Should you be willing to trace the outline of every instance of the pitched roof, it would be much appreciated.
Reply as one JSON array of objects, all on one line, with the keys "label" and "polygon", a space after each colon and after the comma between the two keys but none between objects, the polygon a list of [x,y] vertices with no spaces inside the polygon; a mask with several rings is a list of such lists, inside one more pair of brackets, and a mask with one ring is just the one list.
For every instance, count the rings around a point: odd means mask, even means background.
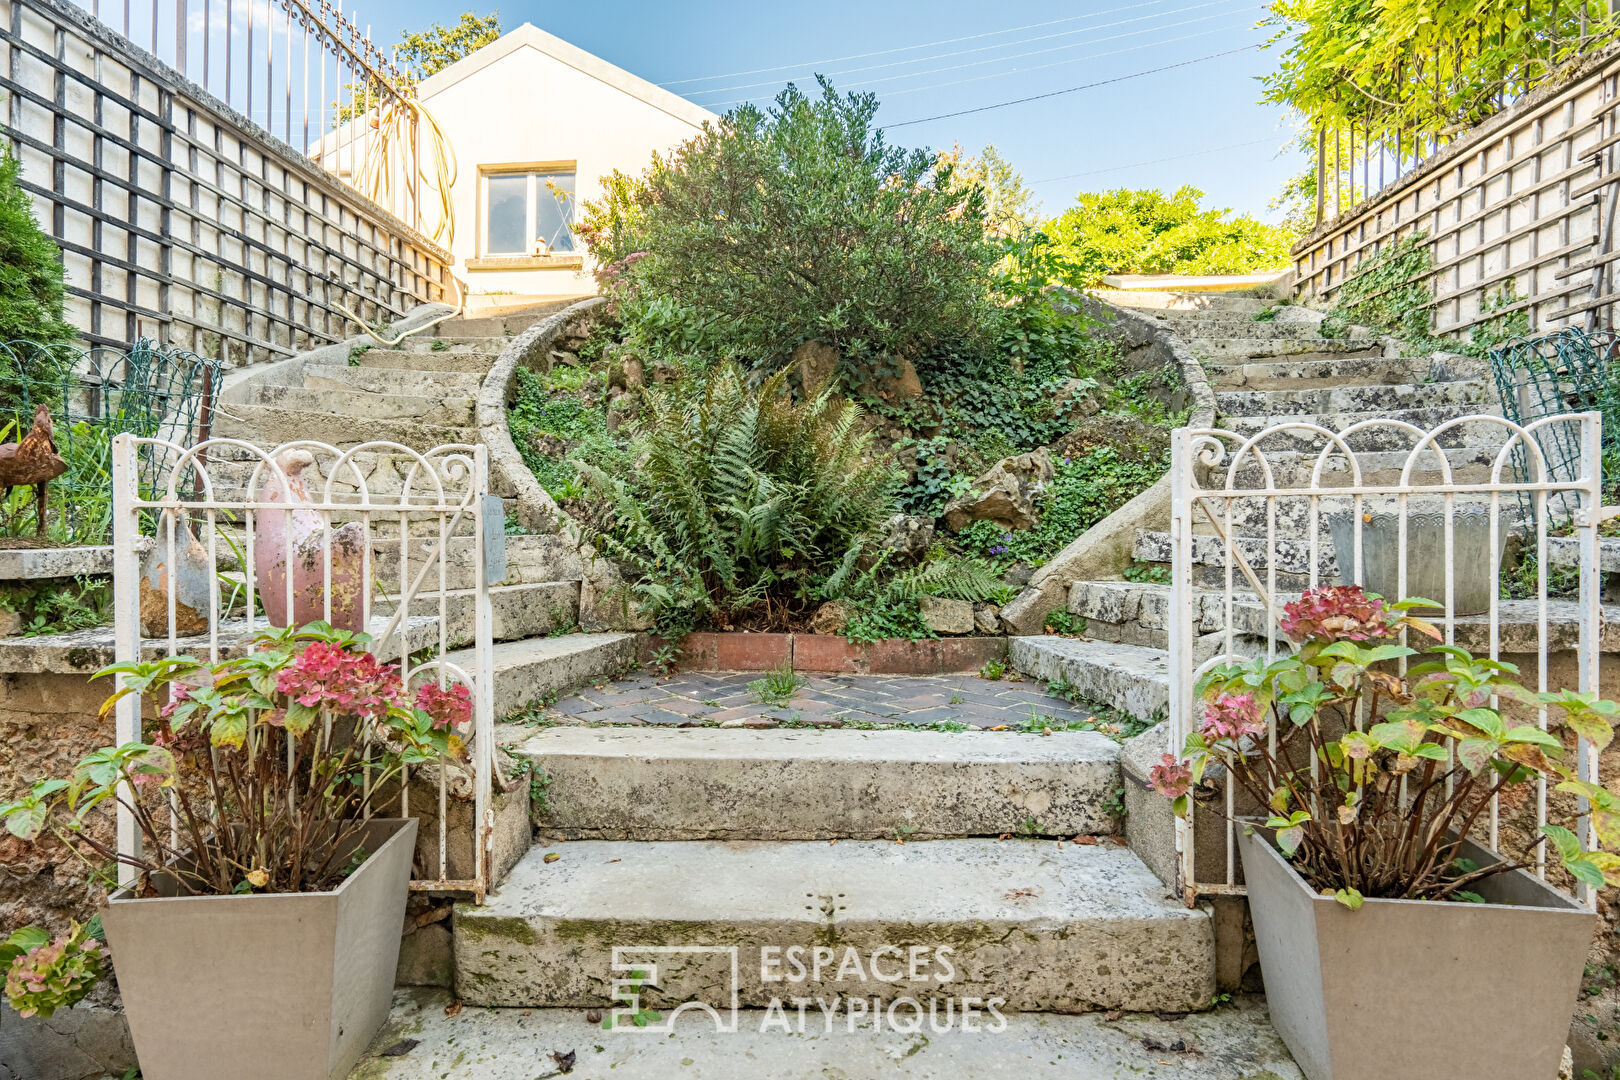
[{"label": "pitched roof", "polygon": [[529,47],[695,127],[718,118],[712,112],[608,62],[528,23],[520,26],[426,79],[419,85],[419,96],[425,100],[525,47]]}]

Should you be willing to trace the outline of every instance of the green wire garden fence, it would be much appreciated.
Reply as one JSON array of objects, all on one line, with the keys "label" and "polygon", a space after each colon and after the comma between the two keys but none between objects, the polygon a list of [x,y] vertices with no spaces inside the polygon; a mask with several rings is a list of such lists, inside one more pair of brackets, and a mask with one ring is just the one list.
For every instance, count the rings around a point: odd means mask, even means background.
[{"label": "green wire garden fence", "polygon": [[[1515,340],[1491,351],[1492,370],[1505,417],[1521,425],[1552,415],[1596,411],[1602,415],[1602,465],[1606,503],[1615,500],[1620,473],[1620,337],[1613,331],[1586,332],[1573,327],[1532,338]],[[1535,438],[1547,462],[1550,479],[1567,480],[1579,474],[1581,454],[1578,432],[1573,425],[1555,424],[1542,428]],[[1517,476],[1528,475],[1525,449],[1513,451]],[[1524,495],[1525,521],[1534,519]]]},{"label": "green wire garden fence", "polygon": [[[0,442],[16,442],[31,429],[35,407],[43,402],[51,409],[57,453],[68,463],[68,472],[50,483],[47,507],[47,541],[54,545],[103,544],[109,542],[111,519],[111,440],[123,432],[189,445],[206,438],[220,380],[220,361],[141,338],[127,350],[20,341],[0,342]],[[0,536],[31,538],[34,534],[33,489],[16,487],[0,504]],[[139,481],[144,490],[154,487],[161,462],[148,456],[141,461]]]}]

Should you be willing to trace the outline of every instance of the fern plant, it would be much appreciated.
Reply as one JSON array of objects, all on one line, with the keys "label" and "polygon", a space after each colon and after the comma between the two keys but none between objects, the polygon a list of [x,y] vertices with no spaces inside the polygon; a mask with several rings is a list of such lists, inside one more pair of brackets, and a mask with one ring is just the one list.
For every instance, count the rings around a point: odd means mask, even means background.
[{"label": "fern plant", "polygon": [[864,560],[865,544],[859,543],[852,547],[816,591],[821,600],[842,600],[853,609],[842,630],[849,641],[860,644],[888,638],[924,638],[936,636],[922,620],[917,600],[927,595],[973,602],[1006,602],[1013,591],[985,562],[948,553],[939,544],[930,550],[926,559],[914,566],[896,570],[890,566],[890,551],[881,551],[874,559]]},{"label": "fern plant", "polygon": [[794,400],[782,371],[755,385],[738,365],[718,365],[705,379],[649,390],[628,452],[609,463],[578,462],[579,475],[608,511],[591,538],[598,550],[633,571],[626,575],[635,598],[667,630],[707,620],[726,627],[738,615],[763,609],[768,621],[779,626],[811,599],[816,571],[875,533],[893,511],[900,478],[887,457],[875,455],[871,433],[862,429],[860,407],[831,397],[830,389],[808,399]]}]

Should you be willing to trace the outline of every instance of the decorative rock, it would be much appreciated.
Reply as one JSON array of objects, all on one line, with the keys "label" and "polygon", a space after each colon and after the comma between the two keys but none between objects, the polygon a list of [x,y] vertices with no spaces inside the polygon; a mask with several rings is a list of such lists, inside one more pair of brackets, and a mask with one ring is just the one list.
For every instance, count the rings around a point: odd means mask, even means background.
[{"label": "decorative rock", "polygon": [[795,347],[790,356],[790,361],[798,369],[801,385],[807,394],[820,390],[836,374],[841,355],[836,347],[818,340],[809,340]]},{"label": "decorative rock", "polygon": [[638,610],[628,587],[616,565],[604,558],[597,557],[594,550],[588,546],[582,552],[584,562],[579,605],[579,625],[586,632],[613,631],[639,631],[651,628],[652,620]]},{"label": "decorative rock", "polygon": [[574,352],[561,349],[554,349],[549,352],[549,359],[552,367],[561,366],[579,366],[580,359]]},{"label": "decorative rock", "polygon": [[885,523],[886,534],[880,546],[891,550],[902,559],[913,561],[925,556],[933,540],[935,528],[933,518],[918,515],[896,514]]},{"label": "decorative rock", "polygon": [[882,374],[872,374],[861,384],[860,391],[863,396],[876,398],[885,401],[891,401],[921,397],[923,390],[920,378],[912,361],[904,357],[888,357],[883,362],[889,365],[889,370]]},{"label": "decorative rock", "polygon": [[1095,380],[1075,378],[1066,381],[1053,397],[1060,414],[1067,408],[1070,413],[1082,417],[1089,417],[1099,412],[1102,407],[1095,392],[1097,387]]},{"label": "decorative rock", "polygon": [[974,608],[974,629],[978,634],[992,636],[1000,633],[1000,607],[993,604],[976,604]]},{"label": "decorative rock", "polygon": [[947,598],[925,596],[918,599],[920,613],[924,623],[937,634],[962,635],[973,633],[975,626],[975,614],[973,606],[970,602]]},{"label": "decorative rock", "polygon": [[1044,449],[1004,459],[974,481],[972,490],[952,500],[945,507],[943,516],[947,528],[955,533],[975,521],[986,520],[997,522],[1011,529],[1029,529],[1038,523],[1033,498],[1053,479],[1054,471],[1048,452]]},{"label": "decorative rock", "polygon": [[809,626],[811,633],[823,635],[835,635],[841,631],[852,613],[848,601],[832,600],[822,604],[811,618]]},{"label": "decorative rock", "polygon": [[22,626],[22,619],[20,613],[7,609],[0,609],[0,638],[14,636],[21,632]]}]

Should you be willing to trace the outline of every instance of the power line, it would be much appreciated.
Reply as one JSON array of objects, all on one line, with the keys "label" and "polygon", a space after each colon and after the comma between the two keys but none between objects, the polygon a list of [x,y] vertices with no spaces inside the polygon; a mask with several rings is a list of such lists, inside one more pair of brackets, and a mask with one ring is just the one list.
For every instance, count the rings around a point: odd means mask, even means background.
[{"label": "power line", "polygon": [[[1236,7],[1209,15],[1107,36],[1099,38],[997,57],[900,74],[867,79],[848,84],[848,88],[855,89],[871,87],[887,83],[925,77],[934,74],[956,71],[1014,60],[1135,37],[1222,18],[1246,8],[1246,3]],[[917,87],[895,92],[910,92],[1013,74],[1037,70],[1115,54],[1122,51],[1135,51],[1127,49],[1074,57],[1045,64],[1010,68],[1007,70],[925,87]],[[1153,40],[1140,47],[1151,47],[1202,35],[1192,34],[1174,38]],[[749,98],[717,103],[708,103],[707,107],[719,108],[759,99]],[[1211,5],[1203,4],[1196,7],[1206,7]],[[1122,22],[1108,25],[1123,25]],[[1246,18],[1244,25],[1250,25]],[[756,85],[776,85],[772,83]],[[830,75],[844,74],[835,72]],[[1128,22],[1139,20],[1124,20]]]},{"label": "power line", "polygon": [[[1206,0],[1188,6],[1084,28],[949,52],[932,54],[911,59],[836,71],[824,72],[829,76],[838,76],[879,70],[1005,48],[1079,34],[1088,34],[1099,29],[1104,29],[1167,17],[1185,12],[1214,6],[1221,0]],[[693,91],[694,95],[715,94],[737,90],[779,85],[779,78],[747,84],[738,84]],[[1064,48],[1070,48],[1084,45],[1084,41],[1044,49],[987,59],[976,63],[992,63]],[[905,78],[932,73],[925,71],[888,77],[892,79]],[[1112,10],[1131,10],[1133,7]],[[1169,0],[1155,0],[1160,4]],[[1099,15],[1111,14],[1102,11]],[[952,70],[946,68],[934,70]],[[1243,7],[1250,7],[1246,2]]]},{"label": "power line", "polygon": [[[906,46],[868,52],[795,64],[669,81],[659,84],[666,87],[701,81],[707,81],[789,70],[808,70],[822,64],[837,63],[956,43],[1033,29],[1039,29],[1109,14],[1145,5],[1139,4],[1127,4],[1122,6],[1084,15],[1072,16],[1049,21]],[[1148,0],[1148,4],[1163,3],[1169,0]]]},{"label": "power line", "polygon": [[1130,80],[1187,66],[1222,57],[1261,48],[1260,42],[1188,60],[1128,74],[1114,78],[978,107],[890,124],[883,125],[884,129],[898,128],[943,119],[973,114],[1054,97]]},{"label": "power line", "polygon": [[1181,160],[1234,149],[1243,148],[1276,141],[1271,137],[1217,147],[1127,164],[1067,174],[1027,182],[1032,186],[1125,170],[1149,165]]}]

